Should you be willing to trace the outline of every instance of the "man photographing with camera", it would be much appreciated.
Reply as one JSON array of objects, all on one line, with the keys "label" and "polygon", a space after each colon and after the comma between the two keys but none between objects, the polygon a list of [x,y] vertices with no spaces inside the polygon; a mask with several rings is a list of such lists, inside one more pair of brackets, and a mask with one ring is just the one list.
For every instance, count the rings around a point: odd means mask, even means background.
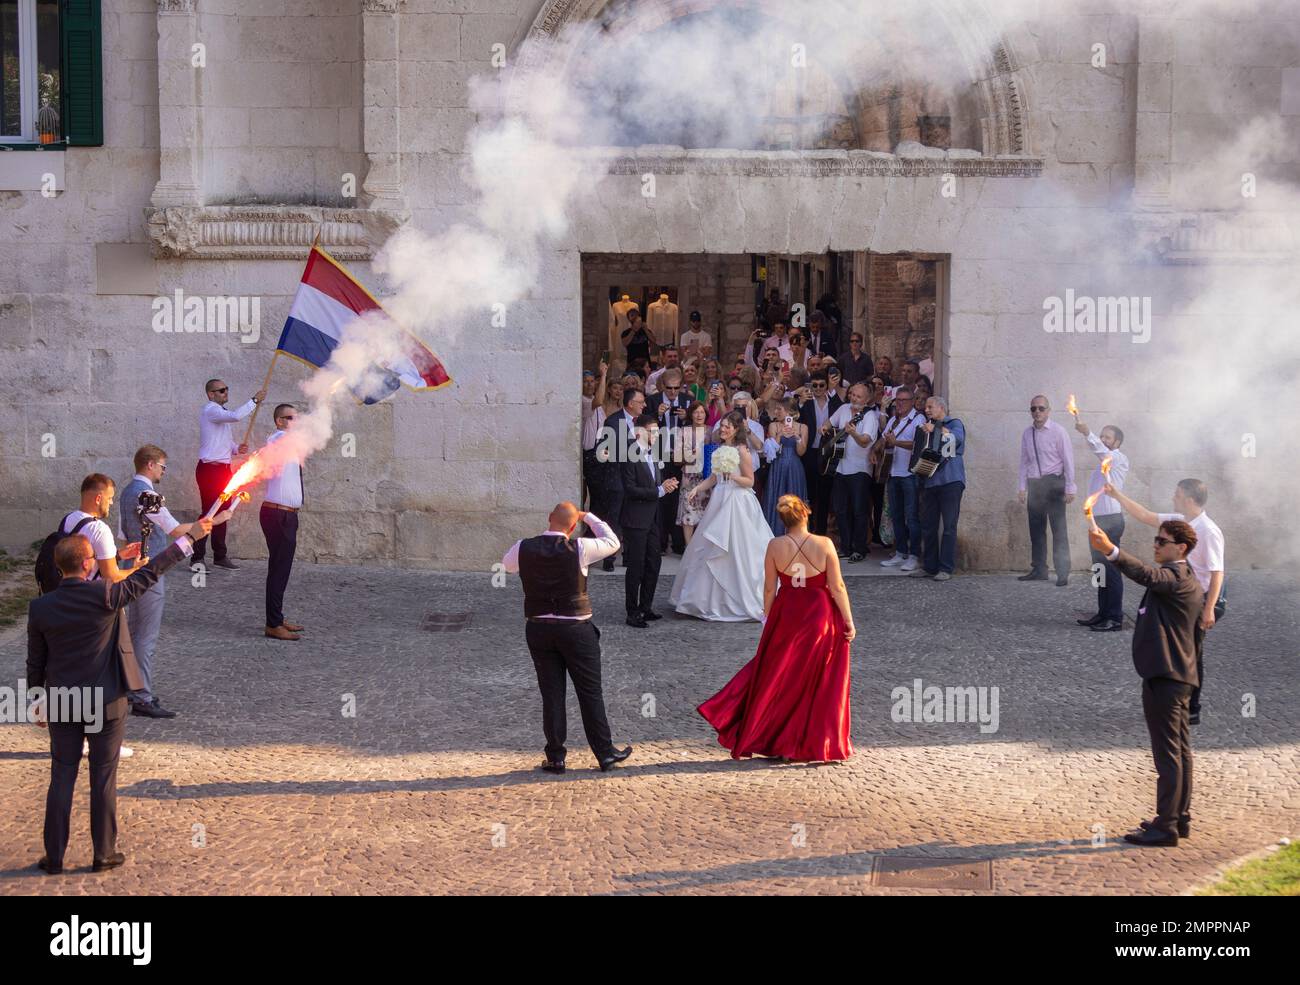
[{"label": "man photographing with camera", "polygon": [[[156,485],[167,472],[167,455],[159,446],[148,444],[138,449],[134,457],[135,476],[122,491],[119,503],[120,529],[128,543],[141,542],[141,560],[160,555],[173,540],[193,531],[195,541],[202,536],[196,524],[182,524],[168,511],[163,497],[156,492]],[[152,664],[164,610],[166,579],[160,576],[156,582],[131,602],[126,611],[129,632],[134,645],[142,686],[128,694],[131,714],[153,718],[175,718],[177,713],[163,708],[152,689]],[[213,525],[224,523],[230,514],[226,511],[213,518]],[[146,538],[144,529],[146,522],[150,529]]]}]

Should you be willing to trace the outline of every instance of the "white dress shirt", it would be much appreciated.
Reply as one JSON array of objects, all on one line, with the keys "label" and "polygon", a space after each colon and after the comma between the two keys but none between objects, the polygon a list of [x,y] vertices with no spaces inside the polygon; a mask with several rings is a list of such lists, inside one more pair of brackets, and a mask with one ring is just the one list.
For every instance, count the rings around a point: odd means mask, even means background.
[{"label": "white dress shirt", "polygon": [[[879,437],[879,414],[868,409],[856,428],[857,433],[866,435],[869,439],[867,445],[861,445],[849,434],[845,436],[845,450],[837,468],[837,474],[848,475],[869,472],[868,451],[870,445]],[[837,429],[846,427],[855,415],[851,404],[843,404],[831,417],[831,424]]]},{"label": "white dress shirt", "polygon": [[1212,572],[1225,572],[1224,538],[1220,527],[1203,511],[1191,520],[1184,515],[1176,513],[1158,513],[1158,521],[1162,523],[1172,520],[1181,520],[1189,523],[1197,535],[1197,546],[1187,554],[1187,561],[1191,566],[1194,574],[1204,593],[1209,594]]},{"label": "white dress shirt", "polygon": [[238,443],[232,439],[232,424],[243,419],[253,412],[257,405],[252,399],[233,412],[210,400],[202,409],[200,416],[200,443],[198,457],[200,462],[215,462],[229,464],[233,455],[238,453]]},{"label": "white dress shirt", "polygon": [[[903,419],[894,418],[887,429],[887,433],[892,432],[896,441],[914,442],[916,429],[923,421],[923,416],[914,409]],[[910,473],[911,450],[896,445],[893,450],[893,455],[891,460],[890,477],[907,477]]]},{"label": "white dress shirt", "polygon": [[[615,554],[621,547],[619,539],[608,525],[593,513],[587,513],[584,521],[597,537],[591,538],[577,538],[576,543],[581,575],[587,576],[589,566]],[[519,552],[522,541],[516,541],[503,557],[502,562],[505,571],[509,573],[519,573]],[[591,615],[573,616],[565,616],[553,614],[545,614],[538,618],[555,619],[586,620],[591,618]],[[541,536],[565,537],[563,532],[547,530]]]},{"label": "white dress shirt", "polygon": [[[1099,461],[1108,456],[1112,459],[1109,477],[1110,484],[1121,493],[1130,467],[1129,459],[1120,451],[1108,449],[1095,434],[1090,432],[1086,439],[1091,449],[1098,457]],[[1117,500],[1102,493],[1093,506],[1093,516],[1121,514],[1123,510]],[[1100,463],[1090,476],[1088,495],[1100,491],[1107,479],[1101,474]]]},{"label": "white dress shirt", "polygon": [[[297,509],[303,505],[303,489],[300,464],[296,461],[288,460],[282,466],[279,472],[267,482],[265,490],[265,501]],[[268,437],[266,448],[285,436],[286,431],[278,429]]]}]

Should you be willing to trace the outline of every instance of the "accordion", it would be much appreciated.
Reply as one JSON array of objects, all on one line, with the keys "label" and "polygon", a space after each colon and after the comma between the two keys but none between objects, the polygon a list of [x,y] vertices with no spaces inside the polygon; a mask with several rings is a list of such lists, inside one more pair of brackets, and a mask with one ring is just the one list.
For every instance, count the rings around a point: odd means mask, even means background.
[{"label": "accordion", "polygon": [[909,464],[909,472],[921,478],[928,478],[933,476],[943,462],[943,456],[932,446],[941,432],[936,428],[927,435],[926,447],[914,451]]}]

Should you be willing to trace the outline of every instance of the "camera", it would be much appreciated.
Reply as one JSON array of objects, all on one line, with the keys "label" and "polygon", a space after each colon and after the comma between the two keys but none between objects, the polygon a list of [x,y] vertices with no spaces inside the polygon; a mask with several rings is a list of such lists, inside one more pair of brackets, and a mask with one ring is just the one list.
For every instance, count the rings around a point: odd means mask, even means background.
[{"label": "camera", "polygon": [[154,524],[147,518],[151,515],[159,513],[164,507],[165,499],[162,494],[149,490],[142,490],[139,494],[137,502],[136,513],[141,528],[141,549],[140,558],[141,564],[148,559],[148,545],[151,537]]}]

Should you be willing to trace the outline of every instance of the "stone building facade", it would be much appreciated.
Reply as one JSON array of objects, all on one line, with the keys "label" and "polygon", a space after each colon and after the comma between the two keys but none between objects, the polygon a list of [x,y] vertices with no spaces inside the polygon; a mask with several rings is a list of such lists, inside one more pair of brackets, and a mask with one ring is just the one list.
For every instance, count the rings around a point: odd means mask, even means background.
[{"label": "stone building facade", "polygon": [[[1249,15],[1097,1],[996,33],[974,13],[942,19],[968,84],[948,102],[919,85],[878,87],[809,147],[786,134],[787,150],[649,146],[614,148],[605,178],[578,194],[567,233],[547,247],[535,289],[509,322],[430,341],[457,381],[438,395],[405,394],[347,417],[335,442],[310,460],[300,557],[482,570],[578,487],[579,375],[596,355],[582,328],[608,283],[676,279],[737,343],[752,299],[750,256],[842,258],[868,273],[865,292],[840,304],[852,318],[874,319],[893,357],[931,346],[939,385],[970,434],[959,556],[967,569],[1022,567],[1029,542],[1014,490],[1017,447],[1031,395],[1076,392],[1090,422],[1124,425],[1137,498],[1163,506],[1177,478],[1200,473],[1225,493],[1210,507],[1242,554],[1261,542],[1262,505],[1225,494],[1285,474],[1284,455],[1254,459],[1248,483],[1216,440],[1194,455],[1156,434],[1179,426],[1162,374],[1199,360],[1197,334],[1222,313],[1192,303],[1225,268],[1293,274],[1295,213],[1274,208],[1242,226],[1233,178],[1205,193],[1202,163],[1230,149],[1244,119],[1276,119],[1282,147],[1257,170],[1282,182],[1300,175],[1300,21],[1292,3],[1260,4]],[[478,121],[468,83],[477,73],[537,71],[546,46],[520,46],[587,23],[606,30],[727,7],[726,0],[611,2],[588,0],[102,0],[102,144],[0,151],[0,545],[23,547],[51,529],[90,470],[129,480],[133,449],[148,441],[165,447],[173,467],[163,488],[174,509],[198,506],[191,475],[204,379],[222,376],[238,403],[259,387],[313,237],[382,295],[370,261],[383,238],[406,222],[435,233],[472,212],[464,143]],[[1044,332],[1044,299],[1065,294],[1151,296],[1156,326],[1146,347],[1126,336]],[[157,333],[153,302],[176,293],[259,299],[260,333]],[[253,509],[243,512],[232,535],[236,556],[264,552]],[[294,400],[307,369],[280,361],[271,398]],[[1080,231],[1101,223],[1123,232],[1106,250]],[[1088,560],[1079,519],[1073,546],[1077,565]],[[656,198],[641,195],[642,175],[657,177]],[[1076,442],[1081,484],[1090,464]]]}]

